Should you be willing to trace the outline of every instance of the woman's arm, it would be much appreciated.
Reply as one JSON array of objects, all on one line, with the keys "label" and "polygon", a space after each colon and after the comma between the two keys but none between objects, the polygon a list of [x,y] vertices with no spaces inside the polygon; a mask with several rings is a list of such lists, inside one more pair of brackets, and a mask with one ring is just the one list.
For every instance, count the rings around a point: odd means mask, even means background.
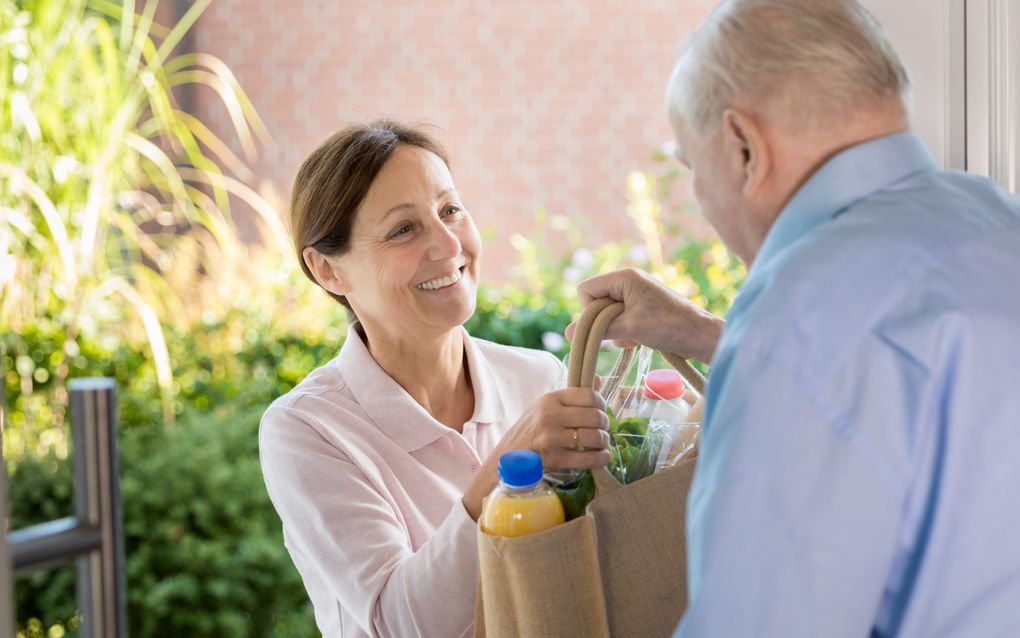
[{"label": "woman's arm", "polygon": [[475,583],[477,564],[476,526],[461,503],[456,501],[443,523],[417,551],[412,551],[407,528],[401,522],[401,516],[358,467],[341,451],[325,439],[295,409],[277,406],[266,412],[260,432],[260,454],[267,489],[287,531],[288,539],[304,554],[312,559],[320,578],[336,601],[368,633],[374,636],[398,636],[417,635],[462,636],[473,627]]}]

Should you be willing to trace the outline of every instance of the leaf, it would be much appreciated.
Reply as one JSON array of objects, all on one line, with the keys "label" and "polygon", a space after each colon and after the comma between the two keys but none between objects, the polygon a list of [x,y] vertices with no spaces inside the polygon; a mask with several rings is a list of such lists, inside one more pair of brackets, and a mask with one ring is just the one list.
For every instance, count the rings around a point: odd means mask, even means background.
[{"label": "leaf", "polygon": [[42,215],[57,250],[57,254],[60,260],[66,284],[72,288],[77,281],[78,272],[75,268],[74,252],[69,239],[67,229],[57,208],[46,194],[41,186],[35,182],[20,168],[6,163],[0,163],[0,177],[6,177],[13,193],[23,193],[29,196]]},{"label": "leaf", "polygon": [[576,480],[563,484],[558,484],[552,481],[552,488],[559,498],[563,506],[567,522],[579,517],[584,514],[589,503],[594,499],[596,486],[590,470],[583,470]]}]

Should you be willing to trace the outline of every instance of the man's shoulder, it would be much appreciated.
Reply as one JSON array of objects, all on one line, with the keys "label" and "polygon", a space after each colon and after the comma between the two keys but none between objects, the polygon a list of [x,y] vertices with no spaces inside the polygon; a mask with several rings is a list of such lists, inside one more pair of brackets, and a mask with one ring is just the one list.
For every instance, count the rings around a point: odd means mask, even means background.
[{"label": "man's shoulder", "polygon": [[[936,172],[858,202],[790,247],[775,263],[751,283],[750,295],[754,297],[743,342],[778,359],[812,367],[820,373],[834,369],[866,340],[895,318],[907,321],[928,320],[940,313],[960,311],[979,313],[991,300],[978,297],[994,294],[987,281],[1001,277],[1003,268],[1020,275],[1020,200],[983,180],[962,174]],[[974,259],[974,253],[997,257],[992,260]]]}]

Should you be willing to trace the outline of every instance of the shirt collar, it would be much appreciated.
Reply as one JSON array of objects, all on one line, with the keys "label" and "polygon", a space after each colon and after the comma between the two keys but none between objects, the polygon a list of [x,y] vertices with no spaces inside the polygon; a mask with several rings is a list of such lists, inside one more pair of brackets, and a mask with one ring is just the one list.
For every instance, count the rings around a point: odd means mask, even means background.
[{"label": "shirt collar", "polygon": [[502,422],[506,420],[506,411],[496,374],[475,341],[464,331],[464,341],[467,360],[475,398],[475,405],[472,420],[477,423],[489,423]]},{"label": "shirt collar", "polygon": [[[356,328],[356,324],[351,324],[347,337],[335,362],[344,380],[359,404],[371,420],[389,437],[407,451],[417,450],[454,431],[436,420],[387,373],[375,361]],[[483,355],[466,332],[462,330],[466,355],[475,398],[474,412],[471,421],[478,423],[490,423],[502,420],[505,413],[495,378]]]},{"label": "shirt collar", "polygon": [[856,202],[915,173],[937,169],[935,161],[920,138],[912,133],[905,132],[885,136],[853,146],[838,153],[816,170],[786,205],[770,229],[755,259],[748,276],[749,280],[756,271],[762,271],[780,253],[814,228],[833,218]]}]

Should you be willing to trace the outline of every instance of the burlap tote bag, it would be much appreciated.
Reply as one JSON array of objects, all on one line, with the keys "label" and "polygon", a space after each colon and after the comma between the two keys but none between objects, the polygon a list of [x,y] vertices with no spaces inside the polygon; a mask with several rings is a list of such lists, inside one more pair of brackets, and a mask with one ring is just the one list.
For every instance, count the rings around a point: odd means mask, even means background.
[{"label": "burlap tote bag", "polygon": [[[594,471],[596,495],[583,516],[542,533],[513,538],[495,537],[478,531],[479,571],[475,633],[488,638],[582,636],[586,637],[647,638],[671,635],[686,607],[685,506],[697,455],[689,455],[674,465],[624,487],[604,467]],[[598,350],[609,323],[623,311],[623,304],[606,299],[590,304],[579,321],[572,344],[568,384],[577,387],[593,387]],[[685,360],[661,353],[695,389],[703,393],[704,379]]]}]

